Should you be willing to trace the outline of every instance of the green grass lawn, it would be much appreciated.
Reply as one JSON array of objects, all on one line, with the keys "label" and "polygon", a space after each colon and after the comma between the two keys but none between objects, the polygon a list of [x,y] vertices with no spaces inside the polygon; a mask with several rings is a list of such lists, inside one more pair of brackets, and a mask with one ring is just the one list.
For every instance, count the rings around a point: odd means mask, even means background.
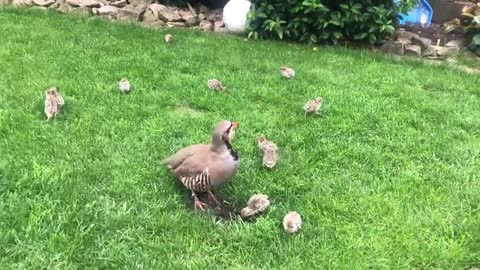
[{"label": "green grass lawn", "polygon": [[[242,37],[224,36],[194,31],[164,29],[160,30],[35,10],[1,9],[0,18],[0,269],[269,269],[463,269],[480,263],[480,77],[446,67],[395,61],[381,55],[339,48],[320,48],[317,53],[304,46],[273,42],[244,41]],[[212,216],[191,210],[190,195],[159,162],[188,144],[209,142],[213,127],[222,119],[237,121],[241,124],[233,143],[240,153],[241,163],[238,175],[218,192],[220,197],[241,208],[255,191],[267,194],[273,199],[271,209],[253,224],[236,220],[218,223]],[[279,145],[281,159],[274,171],[263,169],[255,138],[262,133]],[[46,122],[43,107],[44,90],[51,85],[58,85],[66,103],[64,112],[52,122]],[[280,227],[283,214],[296,209],[304,220],[301,233],[290,237]],[[304,118],[302,105],[319,94],[325,98],[321,116]],[[207,90],[207,80],[211,78],[220,79],[230,90],[224,94]],[[280,65],[291,65],[298,73],[294,81],[283,80],[277,70]],[[117,81],[127,75],[133,86],[133,93],[123,96],[118,93]],[[162,38],[167,31],[174,34],[175,44],[166,47]]]}]

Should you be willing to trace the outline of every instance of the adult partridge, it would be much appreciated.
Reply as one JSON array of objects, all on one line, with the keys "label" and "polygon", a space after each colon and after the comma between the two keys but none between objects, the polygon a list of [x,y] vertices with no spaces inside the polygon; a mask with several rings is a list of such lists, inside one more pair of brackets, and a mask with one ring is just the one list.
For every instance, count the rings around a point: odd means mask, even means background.
[{"label": "adult partridge", "polygon": [[215,128],[213,134],[211,144],[195,144],[182,149],[172,156],[162,162],[179,178],[183,185],[192,191],[192,197],[194,197],[194,206],[204,211],[207,204],[200,201],[196,193],[199,192],[207,192],[209,197],[218,204],[220,203],[211,190],[217,188],[229,180],[236,174],[239,163],[239,157],[238,152],[233,149],[231,142],[239,123],[223,120]]}]

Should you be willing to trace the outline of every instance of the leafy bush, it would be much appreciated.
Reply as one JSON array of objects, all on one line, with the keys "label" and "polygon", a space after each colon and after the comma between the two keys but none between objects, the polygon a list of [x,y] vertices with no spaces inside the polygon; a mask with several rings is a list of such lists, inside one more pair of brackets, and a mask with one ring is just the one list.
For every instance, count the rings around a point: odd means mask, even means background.
[{"label": "leafy bush", "polygon": [[365,0],[361,1],[349,0],[252,0],[252,9],[248,17],[249,37],[258,38],[275,38],[312,43],[331,42],[336,44],[342,41],[349,41],[353,40],[374,43],[382,39],[387,35],[392,34],[395,30],[393,26],[396,20],[398,9],[392,0]]},{"label": "leafy bush", "polygon": [[454,30],[459,28],[463,28],[465,32],[468,43],[468,48],[478,55],[480,55],[480,1],[474,0],[473,3],[466,6],[462,9],[462,13],[461,17],[449,23],[446,23],[444,27],[447,33]]}]

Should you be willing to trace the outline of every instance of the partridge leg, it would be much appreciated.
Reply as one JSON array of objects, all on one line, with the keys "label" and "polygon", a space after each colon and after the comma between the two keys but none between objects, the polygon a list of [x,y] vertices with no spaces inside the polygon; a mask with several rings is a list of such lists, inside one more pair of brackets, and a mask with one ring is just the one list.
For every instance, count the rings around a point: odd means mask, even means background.
[{"label": "partridge leg", "polygon": [[213,193],[209,190],[207,191],[209,200],[213,200],[217,205],[220,205],[220,202],[219,201]]},{"label": "partridge leg", "polygon": [[201,202],[197,195],[193,192],[192,193],[192,197],[194,197],[194,206],[195,208],[199,208],[200,210],[205,211],[205,207],[208,205],[205,203]]}]

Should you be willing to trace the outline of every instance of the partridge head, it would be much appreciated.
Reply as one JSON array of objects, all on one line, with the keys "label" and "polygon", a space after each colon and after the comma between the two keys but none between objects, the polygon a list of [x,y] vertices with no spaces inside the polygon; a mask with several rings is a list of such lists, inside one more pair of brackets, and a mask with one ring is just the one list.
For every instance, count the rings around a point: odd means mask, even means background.
[{"label": "partridge head", "polygon": [[119,89],[122,94],[126,93],[130,91],[130,84],[127,78],[122,78],[119,83]]},{"label": "partridge head", "polygon": [[304,107],[305,115],[309,113],[313,113],[318,114],[320,109],[323,102],[323,98],[321,97],[317,97],[316,99],[308,101],[305,105]]},{"label": "partridge head", "polygon": [[209,80],[208,81],[208,88],[215,91],[222,91],[226,90],[226,89],[219,80],[215,79],[211,79]]},{"label": "partridge head", "polygon": [[298,232],[301,228],[301,225],[302,221],[300,216],[297,212],[293,211],[286,214],[283,220],[283,226],[285,231],[290,234]]},{"label": "partridge head", "polygon": [[240,213],[242,218],[248,218],[260,213],[264,212],[269,206],[270,205],[270,201],[268,196],[263,194],[253,194],[247,203],[247,207],[243,208]]},{"label": "partridge head", "polygon": [[283,66],[281,67],[280,68],[280,72],[282,76],[288,79],[293,79],[295,76],[295,72],[292,68]]}]

